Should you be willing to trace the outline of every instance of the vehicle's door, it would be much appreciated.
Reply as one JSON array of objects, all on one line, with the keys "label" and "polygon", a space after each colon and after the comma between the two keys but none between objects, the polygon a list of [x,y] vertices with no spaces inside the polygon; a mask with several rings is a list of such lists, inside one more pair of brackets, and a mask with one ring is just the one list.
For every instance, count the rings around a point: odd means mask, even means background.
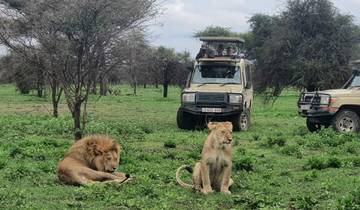
[{"label": "vehicle's door", "polygon": [[253,65],[249,63],[246,63],[245,68],[244,74],[245,72],[244,79],[245,83],[244,84],[245,89],[244,94],[245,101],[244,99],[245,104],[243,105],[245,105],[247,109],[251,110],[253,103],[253,88],[252,77]]}]

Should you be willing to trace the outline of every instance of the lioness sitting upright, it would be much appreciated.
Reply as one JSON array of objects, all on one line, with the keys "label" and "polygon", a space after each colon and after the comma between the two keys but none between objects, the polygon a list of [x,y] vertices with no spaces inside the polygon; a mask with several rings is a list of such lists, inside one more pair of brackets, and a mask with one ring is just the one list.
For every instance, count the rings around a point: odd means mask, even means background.
[{"label": "lioness sitting upright", "polygon": [[[231,176],[232,162],[232,131],[233,127],[231,122],[210,122],[207,127],[212,131],[209,135],[204,144],[201,156],[201,161],[196,163],[194,168],[192,171],[190,166],[184,165],[177,169],[176,176],[177,181],[181,186],[186,187],[193,188],[200,191],[205,194],[213,192],[213,189],[227,194],[232,194],[229,190],[229,186],[232,185],[233,181],[230,177]],[[180,179],[180,172],[182,169],[186,169],[190,172],[193,171],[192,177],[193,185],[185,183]]]},{"label": "lioness sitting upright", "polygon": [[76,142],[69,150],[62,161],[59,163],[57,172],[60,180],[67,184],[78,185],[82,185],[98,181],[112,181],[121,183],[125,181],[129,178],[129,175],[123,173],[115,172],[118,166],[120,158],[119,156],[121,149],[120,145],[113,140],[106,136],[98,135],[91,135],[93,136],[88,136]]}]

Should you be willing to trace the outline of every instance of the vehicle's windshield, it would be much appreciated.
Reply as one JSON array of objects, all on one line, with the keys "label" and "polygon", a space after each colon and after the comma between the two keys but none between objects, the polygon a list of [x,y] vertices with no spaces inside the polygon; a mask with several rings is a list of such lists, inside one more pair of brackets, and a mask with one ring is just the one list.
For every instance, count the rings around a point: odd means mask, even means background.
[{"label": "vehicle's windshield", "polygon": [[241,83],[240,76],[240,71],[235,66],[225,65],[199,65],[195,67],[195,71],[192,79],[192,83],[195,84],[213,84],[211,83],[220,84],[227,84],[225,83],[239,84]]},{"label": "vehicle's windshield", "polygon": [[348,88],[356,87],[360,87],[360,73],[357,73],[352,80]]}]

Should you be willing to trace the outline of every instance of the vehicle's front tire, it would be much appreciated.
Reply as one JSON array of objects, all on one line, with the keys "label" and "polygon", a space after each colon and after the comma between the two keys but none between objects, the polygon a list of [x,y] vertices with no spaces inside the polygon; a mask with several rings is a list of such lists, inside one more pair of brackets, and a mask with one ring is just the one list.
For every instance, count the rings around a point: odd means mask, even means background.
[{"label": "vehicle's front tire", "polygon": [[233,130],[236,131],[247,131],[250,127],[251,122],[250,117],[250,112],[247,110],[243,110],[240,114],[235,116],[232,121],[233,125]]},{"label": "vehicle's front tire", "polygon": [[181,109],[178,109],[177,116],[177,124],[178,128],[187,130],[191,130],[194,129],[195,125],[196,125],[196,121],[194,117],[190,114],[185,112]]},{"label": "vehicle's front tire", "polygon": [[306,119],[306,124],[309,131],[312,132],[317,132],[317,131],[321,130],[321,124],[317,122],[314,122],[309,118]]},{"label": "vehicle's front tire", "polygon": [[357,113],[351,110],[345,109],[344,110],[340,110],[335,116],[332,121],[332,125],[333,129],[339,132],[345,133],[352,132],[358,132],[360,129],[360,119]]}]

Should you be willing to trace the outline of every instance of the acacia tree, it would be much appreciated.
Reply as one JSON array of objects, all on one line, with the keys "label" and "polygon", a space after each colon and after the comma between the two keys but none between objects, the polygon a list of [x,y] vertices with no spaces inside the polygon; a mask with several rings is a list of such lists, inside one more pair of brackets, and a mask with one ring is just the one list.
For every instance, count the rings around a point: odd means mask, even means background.
[{"label": "acacia tree", "polygon": [[[13,17],[7,27],[1,30],[1,40],[11,47],[14,37],[20,36],[12,36],[13,29],[20,25],[29,27],[25,36],[27,40],[31,41],[36,40],[36,44],[41,46],[45,44],[55,43],[55,46],[48,48],[43,48],[46,53],[52,48],[57,70],[54,74],[64,92],[67,104],[74,120],[75,138],[80,139],[86,123],[86,107],[91,86],[94,83],[93,78],[100,72],[100,68],[109,67],[106,62],[113,53],[110,53],[119,42],[123,33],[131,29],[141,25],[152,17],[157,14],[156,0],[136,0],[132,1],[120,0],[52,0],[42,1],[30,0],[20,14]],[[37,45],[29,47],[29,43],[22,42],[24,48],[37,52]],[[14,48],[18,53],[28,55],[23,52],[21,47]],[[37,54],[37,58],[42,58],[41,54]],[[48,59],[51,64],[54,60]],[[40,62],[34,62],[39,65]]]},{"label": "acacia tree", "polygon": [[349,72],[348,64],[351,58],[354,47],[359,43],[358,27],[354,24],[351,16],[340,14],[331,2],[327,0],[289,0],[286,9],[278,16],[268,16],[259,14],[254,16],[250,19],[250,25],[252,29],[254,44],[254,49],[251,54],[257,61],[257,76],[260,82],[258,90],[267,93],[271,96],[278,96],[285,87],[293,86],[310,91],[321,89],[330,88],[341,85],[348,76]]}]

